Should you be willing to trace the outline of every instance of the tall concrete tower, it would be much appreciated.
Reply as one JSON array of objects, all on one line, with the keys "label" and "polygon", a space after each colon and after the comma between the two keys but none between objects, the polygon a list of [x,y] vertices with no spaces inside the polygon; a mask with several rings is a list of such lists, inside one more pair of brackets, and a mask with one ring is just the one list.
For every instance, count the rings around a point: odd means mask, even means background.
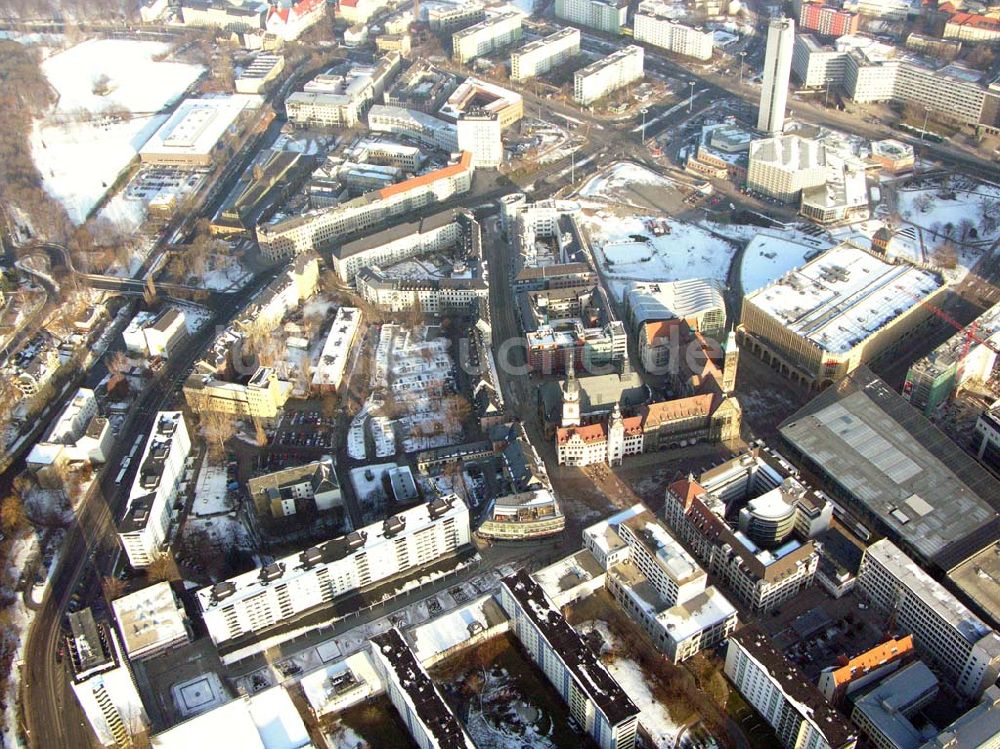
[{"label": "tall concrete tower", "polygon": [[768,30],[764,68],[762,73],[763,81],[759,110],[757,127],[760,131],[772,134],[780,134],[783,128],[794,45],[794,21],[788,17],[771,19]]}]

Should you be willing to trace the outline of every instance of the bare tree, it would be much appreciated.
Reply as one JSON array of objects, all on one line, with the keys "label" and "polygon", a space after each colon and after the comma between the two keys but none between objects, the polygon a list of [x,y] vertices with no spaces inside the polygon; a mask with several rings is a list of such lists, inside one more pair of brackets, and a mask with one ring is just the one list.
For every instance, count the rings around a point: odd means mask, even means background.
[{"label": "bare tree", "polygon": [[101,582],[102,592],[106,601],[110,604],[113,601],[122,596],[125,590],[125,584],[122,580],[115,576],[107,576],[102,578]]},{"label": "bare tree", "polygon": [[16,533],[24,528],[27,523],[27,519],[21,498],[15,494],[11,494],[4,498],[0,503],[0,527],[6,534],[10,535]]},{"label": "bare tree", "polygon": [[175,580],[179,578],[179,573],[176,565],[171,555],[167,553],[155,559],[146,569],[146,577],[151,582],[159,582]]},{"label": "bare tree", "polygon": [[209,411],[201,414],[200,418],[205,438],[208,442],[208,451],[210,459],[220,463],[225,454],[225,443],[236,435],[236,420],[234,415],[218,411]]},{"label": "bare tree", "polygon": [[107,369],[112,374],[124,375],[130,369],[130,363],[125,353],[119,350],[114,353],[107,362]]}]

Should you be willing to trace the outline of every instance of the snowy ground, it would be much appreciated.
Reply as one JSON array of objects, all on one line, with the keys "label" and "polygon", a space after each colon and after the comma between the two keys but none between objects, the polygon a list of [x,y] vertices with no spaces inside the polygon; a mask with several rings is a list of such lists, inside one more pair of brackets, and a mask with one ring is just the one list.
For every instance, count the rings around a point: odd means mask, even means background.
[{"label": "snowy ground", "polygon": [[[980,223],[984,204],[1000,202],[1000,186],[982,183],[972,183],[961,188],[950,186],[921,187],[917,189],[902,189],[897,192],[898,211],[903,220],[942,236],[949,236],[957,241],[976,242],[990,241],[1000,235],[1000,226],[994,227],[992,231],[984,231]],[[976,229],[977,237],[962,237],[960,228],[966,222]]]},{"label": "snowy ground", "polygon": [[[55,109],[35,124],[31,138],[33,156],[48,193],[63,203],[72,220],[81,223],[136,155],[138,150],[166,118],[162,110],[183,94],[202,73],[201,66],[182,63],[154,61],[153,57],[167,51],[168,45],[162,43],[105,39],[86,41],[50,57],[42,63],[42,70],[60,97]],[[104,93],[95,92],[105,77]],[[131,208],[121,218],[135,217]]]},{"label": "snowy ground", "polygon": [[209,516],[227,513],[235,509],[234,504],[228,496],[226,468],[222,466],[210,464],[207,454],[203,459],[197,482],[192,511],[195,516]]},{"label": "snowy ground", "polygon": [[672,749],[682,728],[678,723],[673,720],[665,706],[655,698],[650,688],[647,677],[641,666],[631,659],[616,654],[622,652],[621,643],[609,630],[605,622],[597,620],[583,623],[575,628],[583,634],[595,630],[600,633],[605,643],[605,664],[612,675],[640,710],[640,724],[651,736],[657,749]]},{"label": "snowy ground", "polygon": [[239,288],[247,284],[252,278],[252,273],[245,268],[238,258],[225,255],[214,255],[211,260],[211,266],[202,279],[200,285],[208,290],[224,291]]},{"label": "snowy ground", "polygon": [[740,269],[741,285],[744,293],[749,293],[779,278],[789,271],[802,265],[809,259],[832,246],[832,242],[824,238],[809,237],[802,235],[793,238],[784,233],[763,230],[758,232],[745,248]]},{"label": "snowy ground", "polygon": [[193,334],[197,332],[212,319],[212,312],[206,308],[198,305],[175,303],[171,305],[184,313],[186,326],[189,334]]},{"label": "snowy ground", "polygon": [[582,186],[578,193],[582,197],[618,202],[628,202],[623,196],[622,191],[632,185],[639,184],[660,187],[666,189],[677,188],[677,183],[669,178],[658,174],[640,165],[629,162],[619,162],[597,174]]},{"label": "snowy ground", "polygon": [[[353,469],[349,473],[351,482],[357,496],[359,503],[366,504],[387,500],[386,491],[383,486],[383,478],[389,470],[397,467],[397,463],[383,463],[370,465]],[[366,476],[370,472],[370,477]]]},{"label": "snowy ground", "polygon": [[[735,249],[732,243],[698,226],[671,219],[655,219],[639,216],[616,217],[604,211],[598,211],[595,215],[582,217],[582,222],[591,237],[596,260],[604,277],[608,280],[609,289],[619,301],[628,281],[669,281],[696,278],[710,278],[725,282]],[[656,236],[649,230],[649,221],[655,221],[670,229],[670,233]]]}]

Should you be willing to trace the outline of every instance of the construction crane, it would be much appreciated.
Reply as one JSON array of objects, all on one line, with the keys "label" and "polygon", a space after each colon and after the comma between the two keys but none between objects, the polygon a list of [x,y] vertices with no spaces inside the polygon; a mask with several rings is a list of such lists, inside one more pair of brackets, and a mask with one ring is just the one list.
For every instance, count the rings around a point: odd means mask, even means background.
[{"label": "construction crane", "polygon": [[1000,354],[1000,347],[992,343],[988,338],[984,338],[978,335],[978,319],[967,326],[964,326],[948,313],[939,307],[927,301],[922,297],[900,285],[896,285],[900,290],[914,298],[919,304],[960,332],[964,333],[965,339],[961,355],[958,361],[959,365],[964,361],[970,350],[973,342],[983,346],[995,353]]}]

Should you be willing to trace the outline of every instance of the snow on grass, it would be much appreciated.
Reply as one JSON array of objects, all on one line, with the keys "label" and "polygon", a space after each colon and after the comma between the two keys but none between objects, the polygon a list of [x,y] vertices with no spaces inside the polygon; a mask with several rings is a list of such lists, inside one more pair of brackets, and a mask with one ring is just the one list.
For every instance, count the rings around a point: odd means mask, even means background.
[{"label": "snow on grass", "polygon": [[[897,192],[898,211],[903,220],[925,229],[948,235],[947,226],[951,224],[952,230],[950,236],[957,241],[983,242],[1000,236],[1000,225],[989,232],[983,232],[980,222],[983,205],[1000,201],[1000,186],[983,183],[969,185],[967,189],[940,186],[914,189],[902,189]],[[963,221],[969,221],[976,228],[978,236],[961,238],[960,227]]]},{"label": "snow on grass", "polygon": [[[618,217],[599,210],[595,215],[583,217],[582,221],[592,240],[595,259],[613,294],[620,301],[628,281],[670,281],[694,278],[709,278],[725,282],[735,249],[732,243],[696,225],[670,219],[633,216]],[[656,237],[650,229],[653,222],[670,230]]]},{"label": "snow on grass", "polygon": [[192,511],[195,516],[208,516],[228,513],[234,509],[234,503],[229,500],[227,488],[228,481],[225,467],[210,463],[207,454],[203,459],[197,481]]},{"label": "snow on grass", "polygon": [[369,745],[361,736],[348,726],[341,724],[333,729],[328,735],[333,749],[358,749],[358,747],[368,747]]},{"label": "snow on grass", "polygon": [[423,662],[436,655],[444,652],[469,639],[478,632],[487,629],[489,625],[484,607],[492,600],[491,596],[485,596],[469,604],[414,629],[410,632],[414,642],[414,652],[419,660]]},{"label": "snow on grass", "polygon": [[662,176],[643,166],[630,162],[618,162],[592,178],[580,189],[578,194],[582,197],[615,201],[620,201],[622,197],[621,191],[633,185],[644,185],[660,187],[665,189],[676,188],[678,183],[667,177]]},{"label": "snow on grass", "polygon": [[189,334],[195,334],[206,324],[212,319],[213,313],[207,308],[192,304],[187,304],[173,303],[171,306],[176,308],[185,314],[185,323]]},{"label": "snow on grass", "polygon": [[749,243],[744,251],[740,268],[740,275],[742,288],[745,294],[756,290],[779,278],[789,271],[801,266],[808,260],[832,246],[829,240],[802,236],[794,239],[774,233],[764,231],[757,234]]},{"label": "snow on grass", "polygon": [[54,111],[35,123],[31,136],[32,154],[48,193],[63,203],[72,220],[81,223],[136,155],[138,150],[166,118],[162,110],[181,95],[202,73],[203,67],[186,63],[158,62],[152,58],[167,51],[169,46],[163,43],[105,39],[86,41],[50,57],[41,64],[44,73],[59,97]]}]

